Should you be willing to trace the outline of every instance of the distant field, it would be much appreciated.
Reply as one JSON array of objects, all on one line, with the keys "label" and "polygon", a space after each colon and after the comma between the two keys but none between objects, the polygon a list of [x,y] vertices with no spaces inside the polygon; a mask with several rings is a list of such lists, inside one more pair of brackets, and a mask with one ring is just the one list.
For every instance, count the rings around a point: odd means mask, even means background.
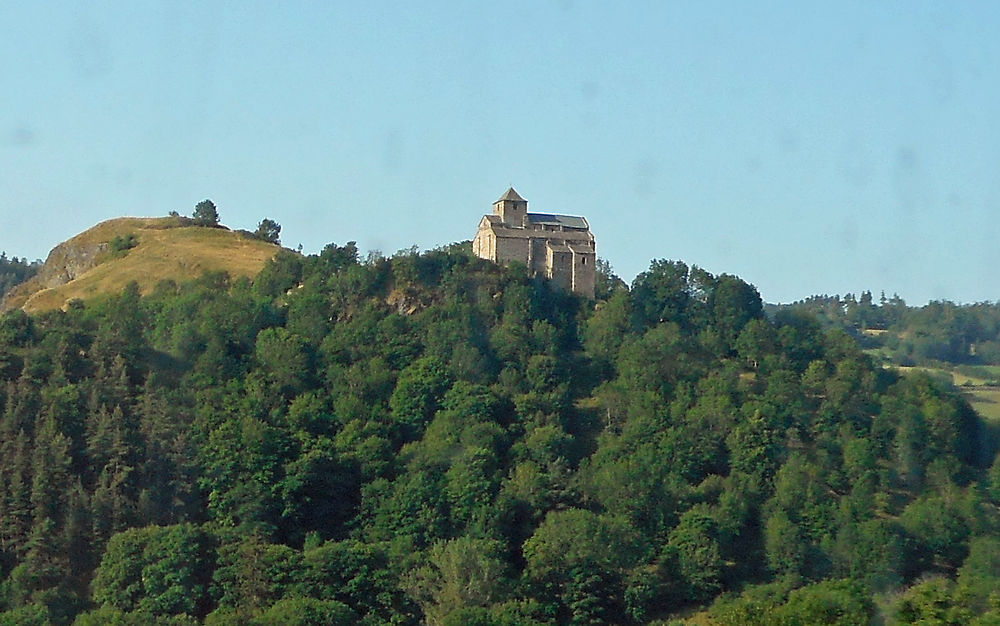
[{"label": "distant field", "polygon": [[938,376],[949,380],[955,384],[960,384],[955,382],[955,373],[951,371],[939,368],[926,367],[922,366],[889,366],[905,375],[917,372],[923,372],[933,376]]},{"label": "distant field", "polygon": [[866,329],[861,331],[863,335],[875,337],[882,336],[888,334],[888,331],[884,329]]},{"label": "distant field", "polygon": [[974,366],[956,366],[955,370],[968,374],[973,377],[987,377],[993,381],[1000,380],[1000,366],[994,365],[978,365]]},{"label": "distant field", "polygon": [[963,388],[963,393],[969,401],[972,406],[981,417],[990,421],[1000,422],[1000,388],[994,387],[975,387],[971,388]]},{"label": "distant field", "polygon": [[[899,366],[894,368],[905,374],[920,371],[945,378],[950,379],[967,399],[974,410],[984,419],[995,422],[1000,423],[1000,387],[989,385],[987,379],[940,368]],[[977,366],[983,373],[992,375],[996,373],[1000,377],[1000,366]]]},{"label": "distant field", "polygon": [[888,348],[881,347],[883,348],[868,348],[863,350],[864,353],[873,358],[876,363],[888,363],[892,354]]},{"label": "distant field", "polygon": [[987,384],[988,380],[984,378],[955,371],[951,372],[954,384],[961,386],[981,386]]}]

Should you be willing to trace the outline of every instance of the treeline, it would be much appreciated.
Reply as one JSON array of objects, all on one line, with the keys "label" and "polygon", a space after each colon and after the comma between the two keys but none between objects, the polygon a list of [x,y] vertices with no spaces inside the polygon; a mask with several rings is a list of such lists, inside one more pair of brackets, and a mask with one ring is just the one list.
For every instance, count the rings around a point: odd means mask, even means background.
[{"label": "treeline", "polygon": [[7,258],[6,252],[0,252],[0,299],[13,287],[29,279],[40,269],[41,263],[37,261],[29,263],[26,259],[20,259],[16,257]]},{"label": "treeline", "polygon": [[921,307],[910,307],[897,295],[887,299],[883,293],[876,303],[871,293],[866,291],[856,298],[853,294],[826,296],[814,296],[794,304],[775,306],[772,310],[791,309],[811,313],[827,328],[840,328],[856,337],[867,347],[880,348],[895,363],[901,365],[929,365],[939,362],[969,365],[1000,365],[1000,304],[987,302],[965,305],[944,301],[933,301]]},{"label": "treeline", "polygon": [[529,277],[522,266],[504,270],[458,248],[361,260],[353,243],[309,257],[283,252],[252,283],[212,274],[187,284],[164,283],[144,298],[133,285],[117,296],[35,316],[15,311],[0,318],[0,624],[647,624],[699,609],[699,624],[844,623],[998,619],[1000,466],[977,418],[962,399],[926,377],[901,378],[872,364],[848,335],[796,310],[767,319],[757,290],[740,279],[657,260],[626,289],[605,269],[596,306]]}]

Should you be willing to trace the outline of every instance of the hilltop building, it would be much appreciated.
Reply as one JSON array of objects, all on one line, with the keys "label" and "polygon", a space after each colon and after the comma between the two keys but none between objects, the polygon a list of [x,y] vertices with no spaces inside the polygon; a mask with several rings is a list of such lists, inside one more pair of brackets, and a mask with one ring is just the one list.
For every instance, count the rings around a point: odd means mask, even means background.
[{"label": "hilltop building", "polygon": [[493,214],[483,216],[472,244],[475,256],[503,264],[518,261],[524,263],[532,273],[547,277],[560,287],[590,298],[594,298],[596,253],[595,239],[584,217],[549,214],[527,213],[527,202],[512,187],[493,204]]}]

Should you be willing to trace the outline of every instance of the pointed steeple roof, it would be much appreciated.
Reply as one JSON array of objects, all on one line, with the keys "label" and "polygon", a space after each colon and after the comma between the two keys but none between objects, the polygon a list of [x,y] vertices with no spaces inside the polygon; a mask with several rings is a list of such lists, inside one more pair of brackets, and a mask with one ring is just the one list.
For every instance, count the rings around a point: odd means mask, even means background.
[{"label": "pointed steeple roof", "polygon": [[497,202],[504,201],[525,201],[511,186],[502,197],[500,197]]}]

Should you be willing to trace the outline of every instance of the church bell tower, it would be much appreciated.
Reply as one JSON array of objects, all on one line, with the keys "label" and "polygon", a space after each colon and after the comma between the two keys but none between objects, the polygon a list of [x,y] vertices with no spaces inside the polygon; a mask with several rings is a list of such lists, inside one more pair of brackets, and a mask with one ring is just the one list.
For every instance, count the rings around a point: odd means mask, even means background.
[{"label": "church bell tower", "polygon": [[505,194],[494,203],[494,214],[499,215],[502,221],[509,226],[520,227],[524,227],[527,211],[527,201],[523,199],[511,186]]}]

